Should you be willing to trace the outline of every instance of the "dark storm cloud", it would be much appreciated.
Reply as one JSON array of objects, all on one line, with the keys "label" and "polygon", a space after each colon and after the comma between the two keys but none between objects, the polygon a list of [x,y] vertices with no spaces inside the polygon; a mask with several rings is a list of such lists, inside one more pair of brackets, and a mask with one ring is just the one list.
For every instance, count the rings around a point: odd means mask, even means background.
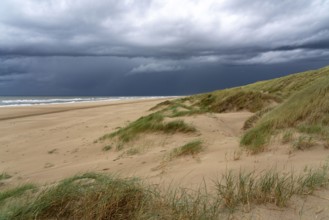
[{"label": "dark storm cloud", "polygon": [[[159,91],[167,91],[165,87],[158,86],[164,81],[168,82],[173,92],[188,93],[190,89],[176,90],[172,88],[179,82],[189,83],[191,86],[207,78],[214,79],[218,77],[227,85],[231,85],[219,72],[236,71],[241,73],[240,69],[247,69],[261,71],[262,67],[255,70],[254,65],[280,65],[288,67],[299,66],[298,62],[306,63],[311,68],[327,64],[329,59],[329,0],[274,1],[270,0],[155,0],[107,0],[92,1],[88,0],[1,0],[0,5],[0,94],[26,90],[34,94],[50,92],[61,94],[83,91],[89,94],[111,94],[123,91],[130,93],[155,89]],[[182,79],[188,76],[196,81],[187,81]],[[213,87],[207,82],[202,89]],[[238,79],[245,79],[242,74]],[[152,83],[158,85],[153,88]]]},{"label": "dark storm cloud", "polygon": [[31,0],[24,1],[6,0],[1,2],[0,16],[1,22],[1,30],[0,55],[35,55],[39,56],[50,55],[78,56],[89,55],[104,55],[146,57],[169,56],[201,56],[205,53],[221,55],[227,51],[240,50],[254,48],[254,52],[267,51],[277,48],[292,45],[314,45],[329,38],[329,1],[315,0],[285,1],[275,2],[268,0],[245,1],[241,0],[227,1],[189,1],[185,0],[175,1],[158,1],[154,0],[142,1],[87,1],[47,0],[43,1]]},{"label": "dark storm cloud", "polygon": [[22,60],[12,59],[1,59],[0,57],[0,77],[6,76],[14,74],[25,74],[26,72],[25,65],[20,61]]}]

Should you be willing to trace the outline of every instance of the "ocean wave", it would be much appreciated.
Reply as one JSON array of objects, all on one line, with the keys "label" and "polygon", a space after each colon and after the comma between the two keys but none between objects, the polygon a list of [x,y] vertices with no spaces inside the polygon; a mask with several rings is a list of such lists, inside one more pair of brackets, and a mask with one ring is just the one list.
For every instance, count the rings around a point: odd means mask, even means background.
[{"label": "ocean wave", "polygon": [[163,96],[160,97],[154,96],[150,97],[77,97],[67,98],[55,97],[43,98],[37,97],[39,98],[27,97],[17,97],[13,98],[7,97],[0,97],[0,107],[19,106],[30,106],[34,105],[55,104],[64,104],[84,102],[105,101],[117,101],[121,100],[142,99],[163,98],[165,97]]},{"label": "ocean wave", "polygon": [[38,100],[30,99],[13,100],[2,100],[2,103],[8,104],[19,103],[49,103],[58,102],[75,101],[80,101],[85,100],[87,99],[76,98],[74,99],[41,99],[43,100],[36,99]]}]

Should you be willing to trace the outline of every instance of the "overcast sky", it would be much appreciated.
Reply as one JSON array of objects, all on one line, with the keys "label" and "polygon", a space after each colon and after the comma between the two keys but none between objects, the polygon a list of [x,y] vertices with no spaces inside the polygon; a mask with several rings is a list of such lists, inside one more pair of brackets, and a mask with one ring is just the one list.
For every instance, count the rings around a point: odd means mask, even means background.
[{"label": "overcast sky", "polygon": [[329,0],[137,0],[0,0],[0,95],[164,95],[179,95],[210,91],[245,84],[259,80],[268,79],[292,73],[321,67],[329,65]]}]

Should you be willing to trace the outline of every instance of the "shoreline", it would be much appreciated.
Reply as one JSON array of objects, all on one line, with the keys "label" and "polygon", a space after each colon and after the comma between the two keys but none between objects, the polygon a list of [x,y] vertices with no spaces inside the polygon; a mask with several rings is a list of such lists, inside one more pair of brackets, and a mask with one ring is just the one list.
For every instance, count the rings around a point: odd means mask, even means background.
[{"label": "shoreline", "polygon": [[4,172],[14,176],[8,181],[9,186],[19,184],[30,182],[34,182],[43,184],[48,183],[62,179],[78,173],[89,171],[101,171],[108,166],[118,172],[123,168],[127,171],[122,173],[126,173],[134,172],[132,166],[128,170],[113,160],[120,155],[120,152],[106,152],[102,151],[103,146],[101,143],[95,144],[95,140],[107,133],[113,132],[116,128],[147,114],[150,108],[169,98],[157,98],[155,99],[129,100],[112,101],[110,102],[104,101],[81,103],[35,106],[17,107],[0,108],[0,173]]},{"label": "shoreline", "polygon": [[107,100],[89,101],[70,103],[62,103],[42,104],[38,104],[27,106],[4,106],[0,107],[0,121],[10,120],[14,119],[30,117],[41,115],[58,113],[70,111],[88,109],[93,108],[97,108],[111,106],[125,105],[129,104],[147,102],[151,102],[165,100],[175,99],[177,97],[164,97],[158,98],[154,97],[156,98],[136,99],[112,100]]},{"label": "shoreline", "polygon": [[[67,96],[59,97],[56,96],[52,97],[53,96],[47,97],[39,97],[42,99],[36,99],[34,100],[35,97],[25,96],[27,97],[19,97],[22,98],[28,98],[26,99],[16,99],[18,100],[2,99],[5,98],[10,98],[6,96],[0,96],[0,108],[15,107],[23,107],[40,106],[51,105],[74,104],[84,103],[107,102],[127,101],[142,100],[147,100],[156,99],[169,98],[167,99],[183,97],[184,96],[126,96],[110,97],[94,96],[96,97],[91,96],[89,100],[83,100],[83,99],[87,98],[82,96],[80,97],[72,97],[71,99],[66,97]],[[16,102],[21,104],[1,104],[1,101],[7,103],[9,101],[13,103]],[[49,99],[44,99],[46,98],[51,98]],[[54,100],[57,100],[57,102],[55,101]]]}]

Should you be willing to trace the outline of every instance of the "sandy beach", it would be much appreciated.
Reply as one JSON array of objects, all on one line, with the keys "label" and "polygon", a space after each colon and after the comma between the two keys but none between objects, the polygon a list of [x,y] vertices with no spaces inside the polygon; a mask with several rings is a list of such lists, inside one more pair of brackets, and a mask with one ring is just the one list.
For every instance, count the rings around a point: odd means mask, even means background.
[{"label": "sandy beach", "polygon": [[[195,126],[198,130],[197,134],[177,134],[173,135],[155,134],[146,134],[129,145],[139,147],[139,152],[133,155],[126,155],[122,152],[114,150],[106,151],[101,150],[107,143],[95,141],[101,136],[127,124],[149,113],[149,109],[164,99],[86,103],[0,108],[0,171],[12,174],[11,182],[27,182],[50,183],[81,172],[96,171],[107,173],[114,173],[126,176],[138,176],[158,183],[175,182],[188,186],[199,185],[204,177],[208,181],[218,178],[224,172],[231,169],[236,170],[258,170],[272,168],[288,171],[302,169],[306,166],[319,166],[328,158],[321,147],[306,151],[293,152],[287,147],[281,146],[257,155],[250,155],[239,147],[239,138],[244,121],[253,114],[248,112],[226,113],[184,117],[185,121]],[[173,148],[195,139],[200,139],[206,144],[206,150],[196,157],[184,157],[171,161],[165,161],[166,154]]]},{"label": "sandy beach", "polygon": [[[267,169],[275,169],[281,172],[289,172],[293,171],[302,172],[305,168],[318,167],[328,160],[327,151],[321,146],[316,146],[310,150],[300,151],[292,151],[290,146],[272,143],[271,149],[259,154],[251,155],[239,146],[239,139],[244,121],[253,114],[249,112],[243,112],[199,115],[184,117],[184,121],[196,127],[198,132],[194,134],[182,134],[166,135],[158,133],[145,134],[137,140],[130,143],[128,147],[134,147],[138,149],[138,153],[130,154],[112,149],[108,151],[102,151],[103,147],[109,143],[97,141],[102,135],[110,133],[134,120],[150,113],[149,109],[165,99],[153,99],[145,100],[87,103],[0,108],[0,171],[9,173],[13,177],[5,181],[5,186],[9,186],[31,182],[42,184],[50,184],[67,177],[80,173],[91,171],[128,176],[137,176],[150,183],[165,186],[178,186],[192,188],[197,188],[205,183],[210,186],[225,172],[229,170],[238,171],[262,171]],[[188,156],[176,158],[175,160],[166,160],[168,153],[174,148],[195,139],[202,140],[206,149],[195,157]],[[325,203],[311,197],[308,204],[315,209],[322,206],[328,211]],[[262,209],[255,209],[262,215],[269,215]],[[273,219],[279,216],[274,211]],[[296,207],[301,203],[298,199]],[[295,214],[288,211],[285,213]]]},{"label": "sandy beach", "polygon": [[112,102],[99,102],[47,105],[23,107],[8,107],[0,108],[0,130],[1,136],[0,147],[0,170],[14,175],[13,182],[24,182],[35,181],[41,183],[45,183],[58,180],[63,178],[81,172],[100,170],[100,164],[107,164],[106,161],[112,161],[111,159],[114,155],[102,152],[102,146],[93,143],[96,139],[131,120],[135,120],[146,112],[150,108],[160,101],[158,98],[153,100],[118,101]]}]

